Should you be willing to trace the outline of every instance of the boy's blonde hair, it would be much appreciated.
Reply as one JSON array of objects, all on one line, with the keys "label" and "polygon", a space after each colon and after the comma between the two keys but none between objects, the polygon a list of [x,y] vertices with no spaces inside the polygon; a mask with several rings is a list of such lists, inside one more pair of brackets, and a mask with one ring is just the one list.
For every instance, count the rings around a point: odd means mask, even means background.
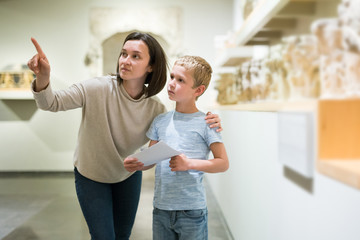
[{"label": "boy's blonde hair", "polygon": [[190,71],[193,70],[193,74],[194,82],[193,88],[195,88],[199,86],[204,85],[206,90],[209,84],[211,79],[212,69],[209,63],[204,59],[198,56],[191,56],[187,55],[179,58],[175,61],[174,65],[181,66]]}]

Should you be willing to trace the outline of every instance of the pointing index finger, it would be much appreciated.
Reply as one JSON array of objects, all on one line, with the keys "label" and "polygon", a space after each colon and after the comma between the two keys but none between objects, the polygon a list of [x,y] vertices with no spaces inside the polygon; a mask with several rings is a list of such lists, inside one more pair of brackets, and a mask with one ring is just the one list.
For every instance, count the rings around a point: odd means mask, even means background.
[{"label": "pointing index finger", "polygon": [[37,51],[41,58],[42,57],[46,57],[46,56],[42,50],[38,42],[33,38],[31,38],[31,40],[35,47]]}]

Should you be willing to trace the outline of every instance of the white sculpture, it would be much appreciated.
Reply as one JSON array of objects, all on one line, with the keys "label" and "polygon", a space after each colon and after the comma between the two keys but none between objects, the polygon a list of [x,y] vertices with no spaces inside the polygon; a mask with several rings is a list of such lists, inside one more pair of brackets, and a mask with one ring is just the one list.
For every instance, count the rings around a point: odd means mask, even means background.
[{"label": "white sculpture", "polygon": [[4,89],[8,90],[9,89],[20,89],[29,90],[30,88],[31,83],[34,79],[34,75],[32,71],[28,69],[27,65],[23,64],[12,64],[7,66],[2,70],[4,71],[0,71],[0,90]]},{"label": "white sculpture", "polygon": [[339,16],[338,20],[340,25],[342,29],[342,35],[343,39],[342,46],[345,52],[344,51],[345,71],[345,78],[347,83],[345,88],[346,92],[346,96],[352,97],[355,96],[360,96],[360,13],[360,1],[356,0],[343,0],[338,7],[338,12]]},{"label": "white sculpture", "polygon": [[287,69],[286,69],[284,60],[282,55],[283,51],[284,45],[280,44],[278,44],[271,47],[270,48],[270,56],[267,65],[269,69],[272,73],[273,82],[272,86],[272,90],[270,93],[270,98],[275,99],[279,99],[284,100],[289,98],[290,94],[290,86],[287,80]]},{"label": "white sculpture", "polygon": [[343,43],[342,30],[337,19],[321,19],[314,22],[311,27],[311,30],[317,38],[317,46],[320,56],[320,70],[321,92],[321,96],[324,98],[331,98],[337,96],[343,96],[345,93],[345,77],[344,70],[345,66],[344,57],[344,50]]},{"label": "white sculpture", "polygon": [[270,58],[266,58],[261,61],[261,73],[260,73],[263,80],[263,85],[264,83],[263,90],[263,99],[264,99],[278,98],[274,96],[276,95],[277,97],[277,87],[275,83],[274,85],[274,79],[273,79],[271,67],[272,63],[269,59]]},{"label": "white sculpture", "polygon": [[249,69],[251,81],[251,96],[252,100],[259,100],[264,99],[264,94],[265,80],[262,75],[261,73],[262,69],[261,60],[259,59],[253,59],[250,63],[250,67]]},{"label": "white sculpture", "polygon": [[238,98],[238,101],[243,101],[243,99],[241,99],[242,94],[244,89],[243,90],[242,77],[243,77],[242,73],[242,69],[241,64],[237,69],[234,77],[235,81],[235,91]]},{"label": "white sculpture", "polygon": [[251,84],[251,83],[250,65],[251,65],[249,61],[245,62],[244,62],[241,67],[242,77],[242,88],[243,90],[240,96],[238,97],[240,101],[244,101],[244,102],[253,100],[252,99]]},{"label": "white sculpture", "polygon": [[233,74],[227,73],[222,73],[221,75],[220,73],[220,77],[216,82],[216,84],[215,89],[218,90],[217,102],[221,104],[234,104],[238,102],[238,98],[236,94],[235,83],[235,77]]},{"label": "white sculpture", "polygon": [[356,0],[343,0],[338,7],[338,18],[332,19],[321,19],[314,22],[311,28],[313,33],[316,35],[318,43],[318,49],[321,55],[320,60],[320,73],[322,93],[321,96],[326,98],[339,97],[349,97],[360,96],[360,14],[360,1]]},{"label": "white sculpture", "polygon": [[316,38],[311,35],[300,35],[298,36],[293,36],[283,39],[284,44],[283,57],[285,66],[287,70],[287,79],[290,86],[290,94],[291,98],[317,98],[320,94],[320,88],[319,65],[319,55],[316,46]]}]

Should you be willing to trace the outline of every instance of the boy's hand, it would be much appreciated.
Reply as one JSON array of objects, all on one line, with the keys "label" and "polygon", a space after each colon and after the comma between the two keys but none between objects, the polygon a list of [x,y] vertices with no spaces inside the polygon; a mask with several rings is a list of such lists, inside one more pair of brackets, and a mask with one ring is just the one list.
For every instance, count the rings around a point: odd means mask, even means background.
[{"label": "boy's hand", "polygon": [[216,129],[216,132],[220,132],[224,129],[221,126],[221,120],[217,114],[214,114],[210,112],[207,112],[205,119],[207,124],[209,124],[209,127],[212,128],[218,127],[218,129]]},{"label": "boy's hand", "polygon": [[186,171],[190,169],[190,161],[192,161],[185,156],[187,155],[182,154],[180,155],[178,155],[171,158],[169,166],[171,169],[171,171]]},{"label": "boy's hand", "polygon": [[135,172],[133,171],[143,170],[144,165],[141,161],[140,163],[137,158],[127,157],[124,161],[124,165],[125,169],[129,172]]}]

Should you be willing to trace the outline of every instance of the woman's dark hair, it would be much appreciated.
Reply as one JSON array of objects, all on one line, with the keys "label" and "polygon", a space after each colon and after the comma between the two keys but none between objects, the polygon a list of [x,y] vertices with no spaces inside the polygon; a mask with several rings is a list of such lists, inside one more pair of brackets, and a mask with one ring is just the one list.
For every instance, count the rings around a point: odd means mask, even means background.
[{"label": "woman's dark hair", "polygon": [[[167,59],[165,53],[163,49],[157,40],[148,33],[134,32],[128,35],[124,41],[123,45],[130,40],[140,40],[144,42],[147,46],[149,50],[150,59],[148,64],[152,67],[152,71],[147,76],[144,84],[148,84],[147,88],[145,93],[147,98],[155,95],[161,91],[164,87],[166,83],[168,66]],[[120,78],[119,69],[119,65],[117,62],[117,80],[122,84],[122,79]]]}]

